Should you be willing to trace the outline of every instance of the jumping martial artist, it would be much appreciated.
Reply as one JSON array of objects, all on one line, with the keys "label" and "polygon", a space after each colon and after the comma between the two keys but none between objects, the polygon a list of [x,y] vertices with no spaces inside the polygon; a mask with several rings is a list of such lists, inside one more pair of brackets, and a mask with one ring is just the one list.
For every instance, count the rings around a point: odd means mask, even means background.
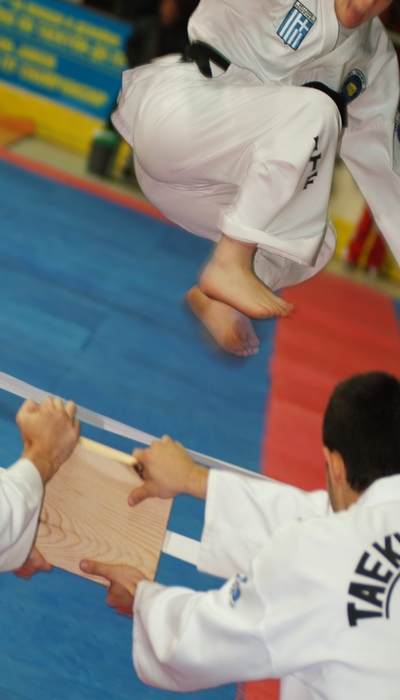
[{"label": "jumping martial artist", "polygon": [[134,615],[133,661],[139,677],[147,684],[174,691],[193,691],[231,682],[283,677],[281,698],[288,700],[375,700],[379,697],[392,700],[399,698],[400,668],[398,656],[400,645],[400,382],[390,375],[376,372],[353,377],[337,386],[329,402],[322,425],[328,491],[306,492],[272,480],[206,468],[195,464],[181,445],[166,437],[144,450],[133,451],[142,469],[143,485],[131,494],[131,501],[138,503],[150,495],[168,499],[184,492],[206,500],[206,512],[197,568],[229,580],[219,589],[201,593],[182,587],[168,587],[146,580],[136,568],[83,561],[80,567],[87,573],[103,576],[110,581],[107,602],[121,612]]},{"label": "jumping martial artist", "polygon": [[377,15],[390,5],[391,0],[304,0],[282,0],[202,0],[189,21],[188,30],[191,43],[185,56],[173,55],[124,73],[121,99],[112,121],[133,148],[136,174],[144,193],[169,219],[193,233],[213,240],[217,245],[196,286],[186,295],[190,306],[224,350],[246,356],[257,352],[259,341],[249,319],[288,315],[293,307],[272,291],[307,279],[324,267],[335,252],[336,236],[326,216],[333,170],[337,151],[346,162],[366,198],[379,227],[399,262],[400,174],[399,81],[397,55]]}]

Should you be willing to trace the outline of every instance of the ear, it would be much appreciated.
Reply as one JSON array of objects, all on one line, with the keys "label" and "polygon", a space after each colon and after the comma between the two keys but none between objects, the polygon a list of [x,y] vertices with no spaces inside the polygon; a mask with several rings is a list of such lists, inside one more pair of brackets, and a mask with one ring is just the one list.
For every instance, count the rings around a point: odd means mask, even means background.
[{"label": "ear", "polygon": [[346,481],[346,472],[344,462],[339,452],[335,451],[331,451],[325,446],[323,446],[323,451],[328,472],[331,483],[336,487],[343,487]]}]

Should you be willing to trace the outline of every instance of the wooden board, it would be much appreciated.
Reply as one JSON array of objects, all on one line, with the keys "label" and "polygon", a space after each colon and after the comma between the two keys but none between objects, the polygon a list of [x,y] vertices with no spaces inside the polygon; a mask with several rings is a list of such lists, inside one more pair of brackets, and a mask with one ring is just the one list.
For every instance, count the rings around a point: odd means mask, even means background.
[{"label": "wooden board", "polygon": [[[106,584],[105,580],[98,577],[86,576],[79,568],[79,561],[84,557],[108,563],[123,563],[138,567],[149,579],[154,579],[172,502],[156,498],[148,499],[133,508],[126,503],[131,490],[143,482],[131,466],[78,445],[71,456],[46,486],[37,540],[37,546],[49,563],[73,573]],[[120,453],[122,459],[130,456]]]}]

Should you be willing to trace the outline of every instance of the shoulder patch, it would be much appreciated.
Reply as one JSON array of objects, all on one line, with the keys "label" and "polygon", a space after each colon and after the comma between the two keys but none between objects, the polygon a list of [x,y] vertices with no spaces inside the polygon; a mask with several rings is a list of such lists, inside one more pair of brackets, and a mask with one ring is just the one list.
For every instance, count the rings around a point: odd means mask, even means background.
[{"label": "shoulder patch", "polygon": [[289,46],[294,50],[297,50],[303,40],[310,30],[317,19],[315,15],[298,0],[297,0],[281,24],[277,31],[277,35]]},{"label": "shoulder patch", "polygon": [[354,100],[355,98],[365,90],[366,86],[366,78],[364,74],[358,69],[354,69],[349,73],[345,79],[341,88],[341,93],[347,104]]},{"label": "shoulder patch", "polygon": [[230,591],[230,603],[231,607],[234,607],[241,596],[242,591],[241,589],[243,584],[247,583],[247,577],[241,574],[237,574],[231,586]]}]

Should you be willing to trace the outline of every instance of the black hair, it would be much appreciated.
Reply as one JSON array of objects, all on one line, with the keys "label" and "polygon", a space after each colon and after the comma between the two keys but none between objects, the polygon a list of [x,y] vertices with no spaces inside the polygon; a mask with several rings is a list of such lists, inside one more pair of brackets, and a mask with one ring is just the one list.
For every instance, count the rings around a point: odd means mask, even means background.
[{"label": "black hair", "polygon": [[323,443],[331,451],[339,452],[345,464],[347,479],[352,489],[360,493],[378,478],[400,473],[400,381],[393,376],[382,372],[371,372],[366,374],[356,375],[337,385],[328,403],[323,422]]}]

